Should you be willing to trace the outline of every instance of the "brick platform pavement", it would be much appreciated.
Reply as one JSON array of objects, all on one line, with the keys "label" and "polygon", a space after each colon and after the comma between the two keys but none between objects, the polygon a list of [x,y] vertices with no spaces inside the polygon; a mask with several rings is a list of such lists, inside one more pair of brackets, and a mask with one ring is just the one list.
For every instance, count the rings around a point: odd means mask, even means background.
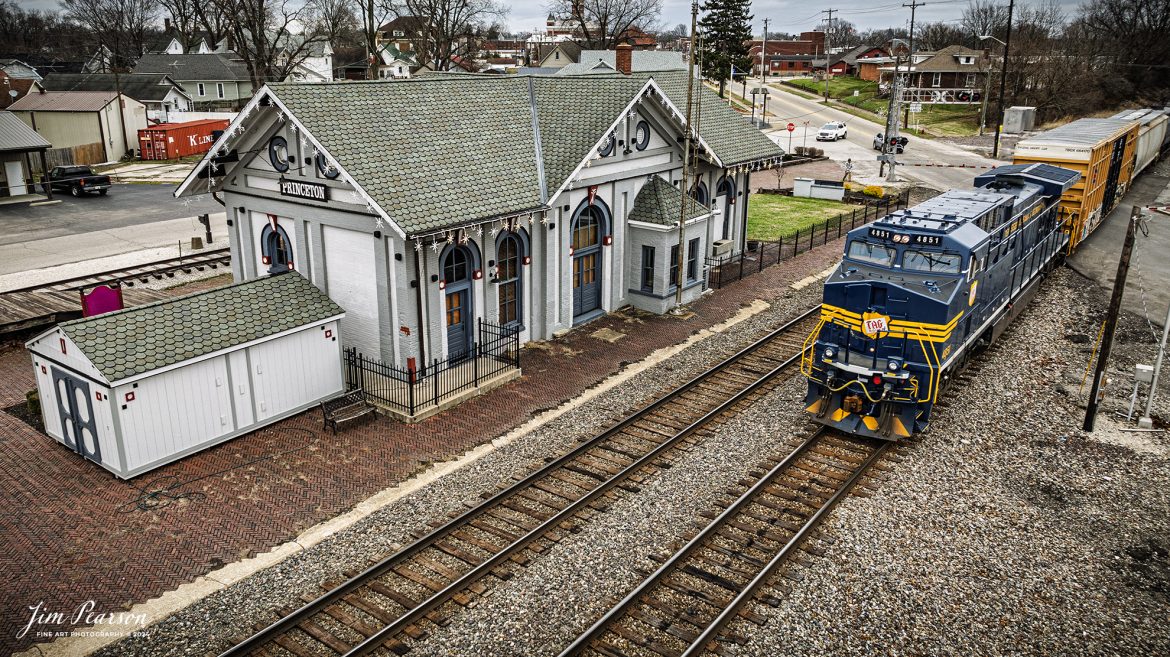
[{"label": "brick platform pavement", "polygon": [[[97,611],[115,611],[157,596],[223,565],[268,550],[317,523],[342,513],[363,499],[405,479],[431,462],[452,458],[515,427],[539,411],[558,405],[654,350],[684,341],[690,334],[724,320],[755,299],[773,300],[795,281],[826,268],[840,254],[840,243],[831,243],[707,296],[692,306],[694,315],[687,319],[639,314],[640,324],[627,323],[628,317],[619,313],[598,320],[540,348],[525,348],[522,356],[523,378],[415,425],[403,425],[384,418],[333,435],[321,433],[318,413],[307,412],[123,483],[8,413],[0,412],[0,572],[4,592],[0,614],[0,646],[5,652],[23,649],[35,641],[14,637],[29,621],[29,607],[43,602],[46,608],[69,612],[87,600],[95,600]],[[0,409],[16,406],[35,385],[28,355],[20,346],[0,349]],[[589,337],[606,326],[627,334],[613,344]],[[142,491],[166,489],[167,496],[143,496]]]}]

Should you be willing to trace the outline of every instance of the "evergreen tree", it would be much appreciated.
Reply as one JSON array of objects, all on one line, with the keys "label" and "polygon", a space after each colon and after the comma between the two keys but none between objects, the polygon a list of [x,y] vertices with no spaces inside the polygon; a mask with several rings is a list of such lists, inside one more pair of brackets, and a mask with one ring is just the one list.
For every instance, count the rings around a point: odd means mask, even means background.
[{"label": "evergreen tree", "polygon": [[703,16],[698,23],[703,37],[702,60],[702,74],[704,78],[719,81],[719,95],[724,97],[726,81],[730,77],[733,65],[737,73],[751,71],[752,61],[749,55],[749,43],[753,36],[751,26],[752,16],[749,12],[750,0],[707,0],[702,6]]}]

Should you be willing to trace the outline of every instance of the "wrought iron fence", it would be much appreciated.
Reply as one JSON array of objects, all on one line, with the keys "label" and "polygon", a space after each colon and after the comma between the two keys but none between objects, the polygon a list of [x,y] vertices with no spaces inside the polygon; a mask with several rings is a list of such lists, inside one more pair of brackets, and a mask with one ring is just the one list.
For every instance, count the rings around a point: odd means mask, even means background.
[{"label": "wrought iron fence", "polygon": [[519,329],[493,324],[482,320],[477,320],[477,340],[472,343],[468,351],[416,368],[394,366],[365,356],[354,348],[346,348],[344,354],[348,390],[361,388],[367,398],[377,403],[411,416],[419,410],[432,405],[437,405],[506,371],[520,369],[519,342]]},{"label": "wrought iron fence", "polygon": [[707,285],[716,289],[759,272],[765,268],[838,238],[854,228],[876,220],[895,210],[906,207],[909,193],[904,192],[899,195],[857,208],[774,241],[748,241],[748,249],[743,252],[734,252],[725,256],[704,258],[708,273]]}]

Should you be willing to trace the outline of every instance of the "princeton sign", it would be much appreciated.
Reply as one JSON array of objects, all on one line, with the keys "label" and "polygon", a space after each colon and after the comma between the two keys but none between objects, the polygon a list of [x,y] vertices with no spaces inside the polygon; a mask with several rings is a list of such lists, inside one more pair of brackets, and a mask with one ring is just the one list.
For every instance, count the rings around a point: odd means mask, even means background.
[{"label": "princeton sign", "polygon": [[328,201],[328,187],[323,184],[282,179],[279,182],[280,195],[319,201]]}]

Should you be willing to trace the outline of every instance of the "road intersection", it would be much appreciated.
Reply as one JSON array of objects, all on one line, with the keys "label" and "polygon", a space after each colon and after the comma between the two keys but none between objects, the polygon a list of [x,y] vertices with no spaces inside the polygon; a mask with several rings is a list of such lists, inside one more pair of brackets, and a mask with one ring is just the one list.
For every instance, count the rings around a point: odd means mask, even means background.
[{"label": "road intersection", "polygon": [[[824,150],[826,155],[835,161],[851,160],[853,179],[866,182],[885,182],[879,176],[878,152],[872,149],[873,136],[884,131],[884,125],[852,115],[846,112],[797,95],[781,88],[778,83],[770,83],[768,106],[769,121],[773,127],[764,131],[782,147],[789,151],[790,138],[792,147],[803,145],[815,146]],[[949,143],[911,136],[904,154],[897,156],[899,180],[907,180],[940,190],[970,186],[974,176],[996,165],[995,161]],[[815,137],[820,126],[830,121],[843,121],[848,127],[847,138],[836,142],[816,142]],[[787,123],[795,124],[795,130],[789,134],[786,128]]]}]

